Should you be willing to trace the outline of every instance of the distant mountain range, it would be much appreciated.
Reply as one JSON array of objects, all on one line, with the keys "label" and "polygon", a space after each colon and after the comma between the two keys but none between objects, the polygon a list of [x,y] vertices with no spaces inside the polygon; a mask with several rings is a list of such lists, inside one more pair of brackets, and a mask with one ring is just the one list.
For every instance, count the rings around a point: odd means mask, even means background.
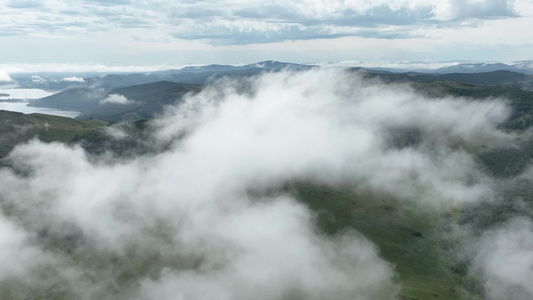
[{"label": "distant mountain range", "polygon": [[452,81],[465,84],[488,85],[502,85],[525,90],[533,90],[533,75],[502,70],[496,71],[476,73],[426,73],[416,72],[396,73],[392,72],[367,70],[359,68],[353,68],[352,71],[360,71],[371,77],[378,77],[386,81],[390,82],[394,81],[424,83],[436,81]]},{"label": "distant mountain range", "polygon": [[[176,69],[143,73],[121,73],[115,74],[93,73],[80,73],[76,74],[68,73],[17,74],[11,75],[20,88],[37,88],[47,90],[65,90],[71,88],[84,88],[92,90],[102,88],[106,89],[131,86],[162,81],[169,81],[190,84],[202,85],[223,76],[248,76],[267,71],[277,71],[286,69],[293,70],[305,70],[319,66],[307,64],[298,64],[274,61],[265,61],[257,63],[239,66],[227,65],[218,65],[194,66]],[[502,71],[508,71],[522,74],[533,75],[533,61],[524,61],[510,64],[496,63],[463,63],[452,66],[429,70],[370,67],[362,67],[354,66],[349,68],[375,73],[402,73],[445,74],[462,73],[469,74]]]},{"label": "distant mountain range", "polygon": [[380,72],[405,73],[414,72],[419,73],[438,74],[461,73],[480,73],[498,71],[508,71],[526,74],[533,75],[533,61],[522,61],[524,62],[519,62],[507,64],[501,63],[461,63],[445,67],[429,69],[425,68],[423,69],[414,67],[412,68],[377,67],[362,67],[354,66],[351,68],[356,68],[368,70],[374,72]]},{"label": "distant mountain range", "polygon": [[[31,106],[55,108],[82,112],[76,119],[85,120],[92,118],[104,120],[110,123],[148,119],[163,113],[165,106],[181,102],[185,94],[198,92],[206,84],[224,76],[233,77],[245,77],[266,72],[276,72],[282,70],[305,70],[319,67],[314,65],[305,65],[271,61],[240,66],[220,65],[200,66],[146,73],[102,75],[82,78],[74,77],[76,81],[67,82],[43,80],[38,83],[33,82],[33,87],[44,89],[62,89],[63,91],[48,97],[32,101]],[[431,72],[398,72],[398,70],[372,69],[358,67],[346,68],[350,71],[360,73],[367,77],[378,78],[386,82],[424,83],[437,82],[457,82],[463,84],[495,86],[525,91],[533,91],[533,75],[529,74],[533,67],[533,62],[523,62],[512,65],[498,63],[490,64],[464,64],[438,69]]]},{"label": "distant mountain range", "polygon": [[267,71],[277,71],[286,69],[293,70],[303,70],[312,68],[317,66],[288,63],[273,61],[266,61],[257,63],[240,66],[224,65],[213,65],[185,67],[185,68],[143,73],[121,73],[115,74],[93,73],[83,73],[79,74],[65,73],[21,74],[13,74],[12,77],[20,88],[37,88],[47,90],[65,90],[70,88],[105,89],[131,86],[162,81],[169,81],[190,84],[202,85],[208,82],[224,76],[248,76],[257,74]]},{"label": "distant mountain range", "polygon": [[436,73],[476,73],[498,71],[509,71],[526,74],[533,75],[533,61],[525,61],[511,64],[495,63],[470,63],[460,64],[452,66],[440,68],[435,70]]}]

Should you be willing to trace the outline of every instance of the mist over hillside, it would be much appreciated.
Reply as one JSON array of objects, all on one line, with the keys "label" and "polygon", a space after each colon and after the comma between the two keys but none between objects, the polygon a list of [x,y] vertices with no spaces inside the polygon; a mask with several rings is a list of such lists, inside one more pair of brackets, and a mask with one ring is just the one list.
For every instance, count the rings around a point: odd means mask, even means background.
[{"label": "mist over hillside", "polygon": [[0,300],[52,299],[57,300],[251,300],[533,300],[533,37],[533,0],[462,0],[285,1],[39,0],[0,0]]},{"label": "mist over hillside", "polygon": [[[78,145],[33,141],[17,146],[5,160],[9,167],[0,168],[0,243],[3,266],[0,270],[0,298],[84,299],[391,299],[436,294],[443,299],[531,299],[533,229],[531,193],[526,188],[523,194],[512,194],[516,185],[532,186],[531,152],[520,141],[531,139],[528,132],[517,135],[498,128],[512,113],[505,101],[496,98],[476,100],[452,97],[428,97],[405,84],[386,83],[352,72],[335,69],[314,69],[305,71],[283,71],[242,78],[221,78],[197,93],[184,95],[182,104],[167,108],[164,115],[131,131],[125,125],[109,127],[103,131],[109,141],[126,140],[138,130],[150,130],[139,145],[146,143],[147,150],[121,157],[109,151],[88,152]],[[377,236],[366,236],[356,231],[357,226],[340,226],[347,220],[365,220],[363,207],[383,206],[391,223],[405,219],[402,215],[426,221],[428,228],[405,228],[416,247],[390,252]],[[446,285],[412,289],[418,282],[406,276],[402,261],[394,261],[403,251],[414,252],[428,249],[445,257],[421,267],[430,270],[445,262]],[[498,177],[488,169],[492,157],[513,148],[526,151],[519,171]],[[339,214],[311,208],[334,200],[330,195],[341,191],[351,194]],[[311,202],[304,200],[312,190],[300,187],[299,182],[322,188],[323,194]],[[504,215],[497,212],[498,203],[517,208]],[[495,152],[482,160],[477,156],[490,150]],[[328,234],[324,223],[339,229]],[[400,227],[386,230],[404,232]]]}]

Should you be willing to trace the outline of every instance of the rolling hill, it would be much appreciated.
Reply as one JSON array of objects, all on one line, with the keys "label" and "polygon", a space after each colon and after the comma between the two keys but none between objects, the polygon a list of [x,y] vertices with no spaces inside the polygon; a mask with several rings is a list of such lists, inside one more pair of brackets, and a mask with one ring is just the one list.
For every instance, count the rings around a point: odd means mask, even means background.
[{"label": "rolling hill", "polygon": [[80,121],[65,117],[56,116],[41,114],[26,114],[15,112],[0,110],[0,158],[5,157],[17,144],[28,141],[33,138],[37,138],[45,142],[69,142],[77,135],[82,135],[90,132],[99,127],[105,126],[107,122],[95,119],[84,121]]},{"label": "rolling hill", "polygon": [[120,88],[91,90],[86,88],[74,88],[43,98],[31,102],[31,106],[58,108],[66,110],[74,110],[82,113],[75,119],[84,120],[88,120],[92,118],[104,120],[110,123],[139,120],[144,119],[151,118],[163,112],[166,105],[174,104],[178,102],[188,93],[197,93],[202,87],[195,85],[183,84],[167,81],[160,81],[151,83]]}]

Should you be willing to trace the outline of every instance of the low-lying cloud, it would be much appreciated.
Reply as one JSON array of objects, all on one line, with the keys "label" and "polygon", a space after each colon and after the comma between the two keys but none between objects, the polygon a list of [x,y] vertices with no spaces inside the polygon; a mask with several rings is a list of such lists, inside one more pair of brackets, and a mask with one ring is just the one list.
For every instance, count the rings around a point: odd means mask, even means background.
[{"label": "low-lying cloud", "polygon": [[475,249],[474,266],[482,271],[488,299],[508,299],[512,300],[529,299],[533,298],[533,288],[531,285],[533,278],[533,222],[528,218],[517,218],[510,221],[498,228],[484,233],[475,245]]},{"label": "low-lying cloud", "polygon": [[[0,169],[0,180],[5,188],[0,190],[1,222],[6,224],[0,244],[5,258],[17,257],[6,270],[0,270],[0,287],[8,288],[13,295],[28,293],[25,288],[37,282],[34,289],[44,293],[55,291],[64,298],[139,299],[390,299],[395,298],[394,266],[382,259],[376,246],[356,232],[346,232],[333,237],[320,233],[315,224],[316,215],[282,188],[289,181],[306,181],[390,195],[396,199],[431,209],[450,208],[493,199],[492,179],[479,169],[472,154],[477,149],[506,142],[511,137],[495,128],[509,115],[509,107],[497,100],[474,101],[454,98],[429,99],[402,85],[386,85],[378,81],[364,80],[358,74],[330,69],[317,69],[304,72],[279,72],[238,80],[222,79],[172,109],[156,121],[154,144],[173,145],[158,153],[115,162],[87,155],[80,147],[34,141],[16,148],[9,157],[13,169]],[[27,276],[15,277],[10,269]],[[25,252],[35,259],[25,259]]]},{"label": "low-lying cloud", "polygon": [[31,78],[32,82],[35,83],[39,84],[43,84],[47,82],[47,80],[38,75],[32,75]]},{"label": "low-lying cloud", "polygon": [[104,99],[100,100],[99,104],[112,104],[127,105],[132,104],[135,102],[134,101],[129,99],[122,95],[118,94],[112,94],[110,95]]},{"label": "low-lying cloud", "polygon": [[7,72],[2,70],[0,70],[0,82],[11,82],[14,80],[9,76],[11,75]]},{"label": "low-lying cloud", "polygon": [[69,77],[66,77],[60,80],[70,82],[76,82],[81,83],[85,82],[84,78],[73,76]]},{"label": "low-lying cloud", "polygon": [[[490,197],[485,181],[489,179],[476,169],[473,157],[465,149],[500,143],[509,138],[494,126],[508,117],[509,109],[496,100],[480,102],[449,98],[431,100],[417,94],[407,87],[390,85],[385,88],[382,83],[363,81],[356,75],[329,70],[301,73],[281,73],[265,76],[248,83],[252,86],[247,93],[236,93],[242,83],[221,82],[180,107],[177,113],[162,120],[162,134],[194,128],[194,134],[183,145],[193,153],[204,153],[206,148],[214,150],[209,155],[218,161],[218,165],[229,170],[240,170],[248,175],[243,178],[252,178],[260,172],[275,181],[306,177],[328,182],[354,182],[361,187],[379,191],[385,191],[429,205],[451,205],[478,200],[483,196]],[[420,135],[418,144],[408,147],[395,147],[392,142],[399,129],[414,130]],[[228,149],[228,144],[235,146]]]}]

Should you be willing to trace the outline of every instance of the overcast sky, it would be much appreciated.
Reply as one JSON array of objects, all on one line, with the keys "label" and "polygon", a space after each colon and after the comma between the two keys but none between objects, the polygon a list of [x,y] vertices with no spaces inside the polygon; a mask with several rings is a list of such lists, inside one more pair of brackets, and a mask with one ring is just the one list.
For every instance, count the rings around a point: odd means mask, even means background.
[{"label": "overcast sky", "polygon": [[147,0],[0,0],[0,63],[63,63],[121,65],[168,65],[173,66],[216,63],[229,64],[249,63],[266,60],[275,60],[306,63],[316,63],[346,61],[412,61],[431,62],[454,61],[499,61],[508,62],[532,59],[533,39],[533,0],[296,0],[292,1],[270,0],[255,1],[239,0],[173,1]]}]

